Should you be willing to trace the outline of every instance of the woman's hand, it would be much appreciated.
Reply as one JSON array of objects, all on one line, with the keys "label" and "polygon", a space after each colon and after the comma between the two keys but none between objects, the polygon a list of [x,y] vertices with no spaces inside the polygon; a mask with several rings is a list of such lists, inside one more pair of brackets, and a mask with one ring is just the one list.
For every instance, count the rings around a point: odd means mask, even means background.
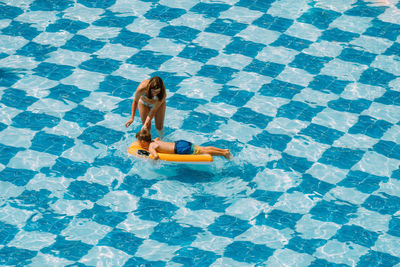
[{"label": "woman's hand", "polygon": [[133,122],[134,120],[132,118],[127,122],[126,122],[125,126],[128,128]]}]

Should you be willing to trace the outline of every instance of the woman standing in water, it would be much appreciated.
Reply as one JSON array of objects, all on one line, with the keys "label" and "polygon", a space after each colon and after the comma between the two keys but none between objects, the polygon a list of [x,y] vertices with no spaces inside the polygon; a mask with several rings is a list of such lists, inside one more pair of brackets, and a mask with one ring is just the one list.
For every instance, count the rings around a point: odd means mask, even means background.
[{"label": "woman standing in water", "polygon": [[138,106],[141,119],[143,124],[142,129],[147,128],[150,132],[151,126],[151,121],[155,116],[155,126],[159,137],[162,139],[163,135],[163,129],[166,106],[166,90],[163,82],[161,78],[156,76],[149,79],[142,81],[139,85],[136,90],[134,99],[132,105],[131,117],[128,122],[124,126],[129,127],[134,120],[135,114]]}]

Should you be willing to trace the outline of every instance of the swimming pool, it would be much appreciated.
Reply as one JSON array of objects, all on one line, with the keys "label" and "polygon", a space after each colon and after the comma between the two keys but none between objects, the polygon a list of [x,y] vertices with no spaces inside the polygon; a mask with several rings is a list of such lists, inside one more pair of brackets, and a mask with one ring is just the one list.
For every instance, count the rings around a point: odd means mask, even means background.
[{"label": "swimming pool", "polygon": [[[146,0],[7,0],[0,5],[0,265],[58,266],[261,266],[399,266],[400,244],[400,3],[392,1],[386,5],[354,0],[317,1],[301,0],[150,1]],[[166,140],[186,139],[200,145],[210,145],[231,149],[234,158],[229,162],[216,158],[212,165],[204,166],[154,163],[129,156],[126,150],[141,126],[138,120],[127,130],[124,125],[129,117],[133,93],[140,81],[155,75],[162,77],[167,87]]]}]

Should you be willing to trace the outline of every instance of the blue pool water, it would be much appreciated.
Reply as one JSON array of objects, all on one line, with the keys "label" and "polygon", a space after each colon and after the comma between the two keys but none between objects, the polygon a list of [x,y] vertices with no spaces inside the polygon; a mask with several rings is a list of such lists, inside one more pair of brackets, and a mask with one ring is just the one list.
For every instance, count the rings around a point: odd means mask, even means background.
[{"label": "blue pool water", "polygon": [[[140,0],[0,0],[0,264],[23,266],[381,266],[400,266],[400,5],[397,1],[325,0],[222,0],[218,1]],[[212,165],[183,165],[149,162],[129,155],[126,150],[141,126],[138,113],[135,122],[128,130],[124,125],[129,118],[134,90],[142,80],[156,75],[162,77],[167,87],[166,140],[186,139],[200,145],[211,145],[232,150],[233,159],[229,162],[217,157]]]}]

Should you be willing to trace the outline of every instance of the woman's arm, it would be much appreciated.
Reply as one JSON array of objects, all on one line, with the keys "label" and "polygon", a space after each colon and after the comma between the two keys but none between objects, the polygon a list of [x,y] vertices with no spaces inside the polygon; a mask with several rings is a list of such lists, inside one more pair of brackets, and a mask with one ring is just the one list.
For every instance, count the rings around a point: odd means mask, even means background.
[{"label": "woman's arm", "polygon": [[164,97],[161,101],[157,101],[153,107],[148,114],[147,118],[146,119],[144,125],[143,123],[143,128],[150,128],[151,122],[151,121],[155,115],[160,106],[165,102],[166,96],[164,96]]},{"label": "woman's arm", "polygon": [[144,91],[145,87],[144,85],[147,80],[146,80],[142,82],[141,82],[137,88],[136,90],[134,99],[132,105],[131,113],[131,117],[125,125],[127,127],[128,127],[133,123],[135,115],[138,105],[139,100]]}]

